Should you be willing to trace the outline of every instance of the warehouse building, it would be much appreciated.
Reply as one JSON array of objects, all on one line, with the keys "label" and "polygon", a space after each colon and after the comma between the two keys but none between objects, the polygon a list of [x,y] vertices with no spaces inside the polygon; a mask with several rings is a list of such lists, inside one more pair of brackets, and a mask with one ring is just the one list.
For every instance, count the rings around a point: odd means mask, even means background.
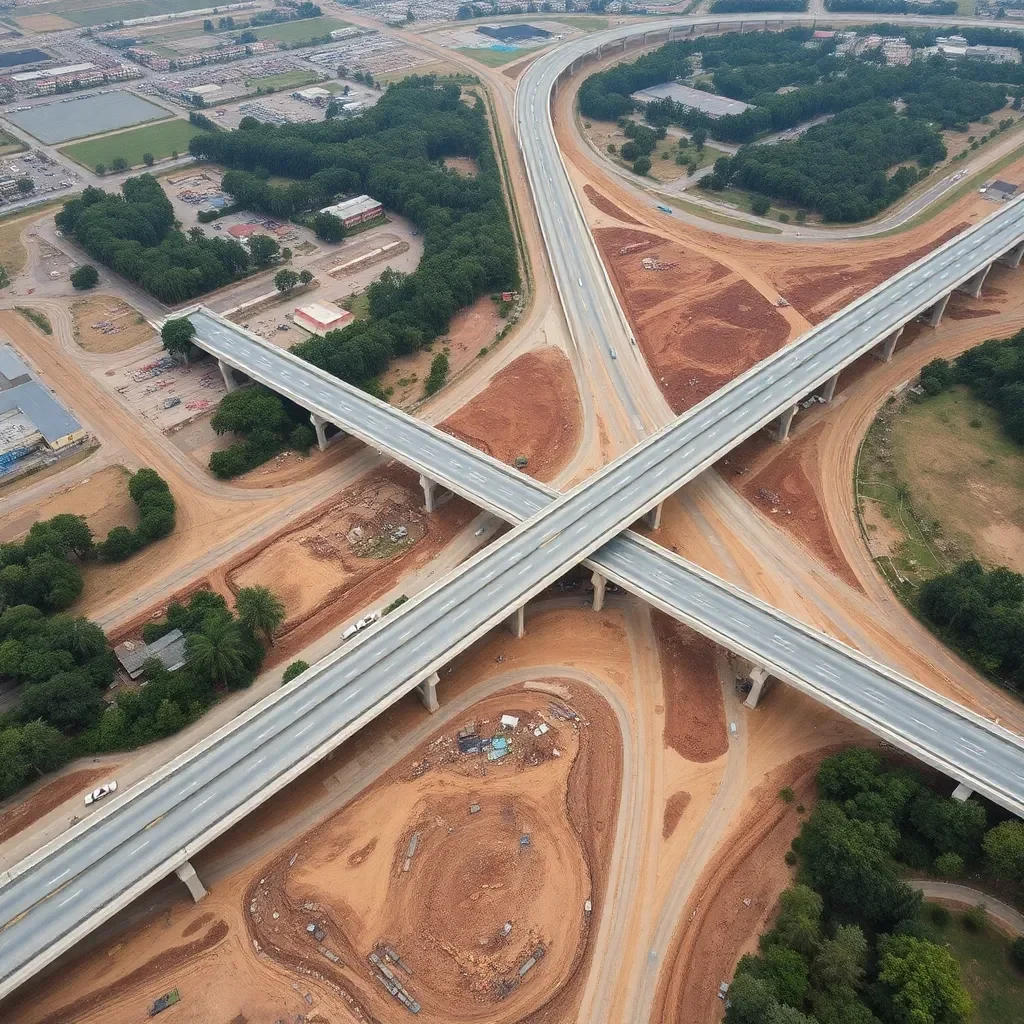
[{"label": "warehouse building", "polygon": [[343,328],[354,319],[353,313],[329,303],[315,302],[301,307],[296,307],[294,317],[295,324],[315,334],[323,335],[331,331]]},{"label": "warehouse building", "polygon": [[383,205],[368,195],[361,195],[324,208],[321,212],[332,214],[341,220],[344,226],[348,228],[367,222],[383,215]]},{"label": "warehouse building", "polygon": [[21,459],[43,450],[58,452],[85,439],[86,433],[79,423],[35,376],[10,345],[2,345],[0,349],[0,475],[10,472]]}]

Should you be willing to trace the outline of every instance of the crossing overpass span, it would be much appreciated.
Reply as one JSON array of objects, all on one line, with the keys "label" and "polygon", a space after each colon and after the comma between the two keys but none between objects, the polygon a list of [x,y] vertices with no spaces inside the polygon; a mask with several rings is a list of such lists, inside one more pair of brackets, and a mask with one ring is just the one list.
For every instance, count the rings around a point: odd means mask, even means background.
[{"label": "crossing overpass span", "polygon": [[[310,389],[298,402],[332,423],[352,415],[348,430],[519,525],[395,613],[0,877],[0,997],[4,996],[210,842],[414,686],[427,680],[451,659],[577,563],[586,562],[602,574],[1017,814],[1024,815],[1024,744],[1019,737],[967,711],[625,530],[636,519],[873,345],[974,277],[985,263],[1017,251],[1024,234],[1008,215],[1020,206],[1012,203],[756,367],[563,496],[558,495],[455,441],[390,409],[376,443],[357,413],[384,417],[387,407],[361,396],[311,367],[197,310],[202,344],[230,364],[248,351],[254,359],[241,369],[292,398],[287,389]],[[576,279],[582,302],[565,302],[578,344],[585,329],[614,331],[611,322],[594,325],[596,283],[563,245],[551,252],[564,299]],[[576,205],[571,193],[550,208],[556,217]],[[527,158],[532,174],[545,171],[542,155]],[[400,454],[398,432],[417,448]]]}]

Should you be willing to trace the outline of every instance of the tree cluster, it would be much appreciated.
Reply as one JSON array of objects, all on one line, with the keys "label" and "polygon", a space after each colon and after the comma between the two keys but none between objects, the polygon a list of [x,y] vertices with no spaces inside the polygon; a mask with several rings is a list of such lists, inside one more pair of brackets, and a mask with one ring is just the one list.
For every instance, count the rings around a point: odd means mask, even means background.
[{"label": "tree cluster", "polygon": [[[246,178],[224,176],[236,200],[282,216],[323,207],[339,193],[368,193],[413,222],[423,235],[424,253],[418,268],[407,276],[386,270],[370,290],[370,316],[320,338],[312,338],[295,347],[297,354],[346,381],[367,388],[395,356],[415,352],[444,333],[453,314],[489,291],[515,289],[519,283],[517,255],[482,103],[463,104],[458,85],[414,76],[390,87],[373,108],[358,117],[307,124],[274,125],[243,121],[239,131],[196,136],[190,146],[192,154],[246,173]],[[481,171],[475,178],[464,177],[443,166],[444,157],[460,155],[474,158]],[[276,187],[265,184],[266,174],[297,179],[291,185]]]},{"label": "tree cluster", "polygon": [[1007,435],[1018,444],[1024,445],[1024,330],[1005,340],[990,340],[965,352],[954,361],[955,380],[964,384],[979,398],[995,410]]},{"label": "tree cluster", "polygon": [[128,486],[130,495],[139,512],[139,524],[134,530],[124,526],[114,527],[103,541],[96,546],[97,553],[102,560],[113,562],[123,561],[146,545],[169,535],[174,530],[176,505],[167,483],[152,468],[142,468],[130,477]]},{"label": "tree cluster", "polygon": [[926,620],[936,628],[940,636],[986,672],[1018,691],[1024,691],[1024,577],[1003,566],[987,570],[976,561],[968,560],[947,573],[933,577],[922,584],[917,593],[917,606]]},{"label": "tree cluster", "polygon": [[252,385],[229,393],[222,400],[210,423],[218,434],[231,433],[243,439],[223,450],[212,453],[209,464],[210,469],[219,479],[228,479],[242,474],[265,462],[287,447],[307,454],[315,439],[307,411],[262,386]]},{"label": "tree cluster", "polygon": [[1024,823],[1006,820],[987,830],[988,812],[979,801],[955,802],[930,790],[916,770],[886,767],[875,752],[856,748],[825,759],[818,774],[819,803],[793,844],[799,856],[798,883],[783,892],[775,925],[760,938],[759,953],[742,957],[729,992],[728,1024],[910,1024],[914,1022],[966,1024],[973,1010],[954,958],[932,936],[920,912],[921,897],[898,877],[901,864],[955,878],[967,867],[985,869],[1009,881],[1024,881]]},{"label": "tree cluster", "polygon": [[909,14],[943,16],[957,13],[958,6],[955,0],[932,0],[932,2],[919,2],[919,0],[825,0],[825,9],[831,12],[876,12],[886,14]]},{"label": "tree cluster", "polygon": [[166,304],[179,303],[229,283],[244,274],[250,267],[250,256],[237,241],[220,238],[208,238],[199,233],[186,234],[175,228],[173,207],[154,176],[145,174],[125,180],[121,194],[113,194],[88,186],[80,196],[67,202],[55,218],[58,227],[73,237],[94,259],[137,284]]},{"label": "tree cluster", "polygon": [[774,12],[779,11],[793,12],[804,11],[808,10],[808,0],[714,0],[710,8],[710,13]]}]

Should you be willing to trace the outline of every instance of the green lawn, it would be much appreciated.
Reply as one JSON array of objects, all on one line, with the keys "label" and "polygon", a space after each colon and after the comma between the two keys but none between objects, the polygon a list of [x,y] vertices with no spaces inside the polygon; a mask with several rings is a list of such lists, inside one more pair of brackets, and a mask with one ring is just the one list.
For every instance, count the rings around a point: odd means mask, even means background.
[{"label": "green lawn", "polygon": [[0,131],[0,156],[5,156],[24,151],[30,148],[14,136],[4,131]]},{"label": "green lawn", "polygon": [[557,18],[558,21],[580,30],[585,31],[593,31],[602,30],[608,28],[609,22],[607,18],[600,17],[578,16],[562,16]]},{"label": "green lawn", "polygon": [[52,14],[58,15],[83,26],[92,26],[127,19],[182,12],[197,9],[196,0],[131,0],[119,3],[102,3],[95,0],[59,0],[55,2],[19,9],[16,13],[20,15]]},{"label": "green lawn", "polygon": [[348,23],[333,17],[324,16],[317,18],[304,19],[266,26],[252,30],[259,39],[269,39],[289,43],[299,43],[324,36],[337,29],[347,27]]},{"label": "green lawn", "polygon": [[514,51],[505,51],[474,47],[457,49],[458,52],[490,67],[499,67],[525,57],[532,51],[528,49],[518,49]]},{"label": "green lawn", "polygon": [[964,928],[959,911],[953,911],[953,921],[941,928],[929,922],[929,928],[934,931],[934,941],[945,945],[960,964],[963,982],[971,996],[975,1008],[970,1020],[971,1024],[1024,1024],[1024,974],[1013,966],[1009,958],[1009,940],[989,924],[980,933],[971,933]]},{"label": "green lawn", "polygon": [[174,152],[186,153],[190,139],[200,131],[183,119],[170,119],[62,147],[59,151],[80,164],[91,169],[101,164],[109,167],[114,159],[122,156],[132,167],[143,163],[143,154],[150,153],[158,160],[172,156]]},{"label": "green lawn", "polygon": [[311,84],[319,82],[319,77],[314,71],[298,69],[291,71],[256,79],[246,79],[246,85],[253,88],[271,89],[275,91],[286,89],[296,89]]}]

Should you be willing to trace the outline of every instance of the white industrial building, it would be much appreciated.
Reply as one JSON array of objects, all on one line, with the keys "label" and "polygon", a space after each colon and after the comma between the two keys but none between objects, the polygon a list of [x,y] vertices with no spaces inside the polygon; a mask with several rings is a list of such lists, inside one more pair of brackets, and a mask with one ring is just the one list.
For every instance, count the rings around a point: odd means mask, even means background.
[{"label": "white industrial building", "polygon": [[383,215],[383,207],[380,202],[367,195],[361,195],[324,208],[321,212],[332,214],[341,220],[344,226],[348,228],[374,219]]}]

